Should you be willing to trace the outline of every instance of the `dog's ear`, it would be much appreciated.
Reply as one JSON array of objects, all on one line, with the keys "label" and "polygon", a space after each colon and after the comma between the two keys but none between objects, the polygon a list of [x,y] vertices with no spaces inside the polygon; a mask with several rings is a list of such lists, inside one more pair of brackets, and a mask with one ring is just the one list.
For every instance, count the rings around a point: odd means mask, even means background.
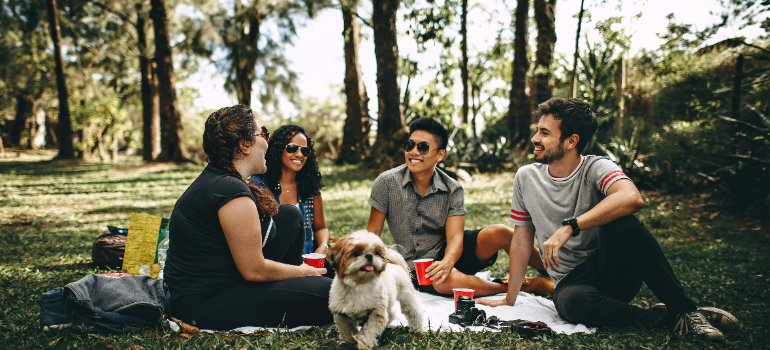
[{"label": "dog's ear", "polygon": [[326,258],[333,270],[337,271],[339,268],[341,257],[343,253],[343,247],[348,241],[347,237],[344,237],[338,241],[334,244],[328,249]]}]

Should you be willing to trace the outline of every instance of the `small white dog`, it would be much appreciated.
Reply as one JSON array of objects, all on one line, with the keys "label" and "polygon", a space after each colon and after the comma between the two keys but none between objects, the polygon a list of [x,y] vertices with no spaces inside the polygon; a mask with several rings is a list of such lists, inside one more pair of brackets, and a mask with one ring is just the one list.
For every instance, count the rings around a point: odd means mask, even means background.
[{"label": "small white dog", "polygon": [[416,298],[416,291],[411,283],[408,266],[401,255],[396,251],[386,248],[381,239],[375,234],[362,230],[353,233],[341,239],[331,247],[326,257],[336,273],[330,291],[329,308],[332,313],[340,335],[340,340],[344,342],[357,343],[360,350],[377,346],[377,339],[395,317],[394,303],[398,300],[411,330],[421,330],[423,322],[422,310]]}]

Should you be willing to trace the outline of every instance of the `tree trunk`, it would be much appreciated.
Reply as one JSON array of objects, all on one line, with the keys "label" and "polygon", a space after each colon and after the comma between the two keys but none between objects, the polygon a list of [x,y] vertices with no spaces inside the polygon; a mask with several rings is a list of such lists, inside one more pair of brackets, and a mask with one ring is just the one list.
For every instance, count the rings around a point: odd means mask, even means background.
[{"label": "tree trunk", "polygon": [[615,82],[615,101],[618,107],[615,120],[615,137],[622,139],[623,122],[625,109],[624,92],[626,85],[626,80],[625,61],[623,57],[621,57],[616,61]]},{"label": "tree trunk", "polygon": [[529,127],[531,116],[530,106],[526,89],[527,85],[526,77],[529,69],[528,42],[528,34],[529,0],[518,0],[515,15],[515,26],[514,57],[512,73],[512,85],[510,95],[510,101],[508,115],[509,128],[512,139],[512,145],[517,145],[522,141],[526,141],[529,137]]},{"label": "tree trunk", "polygon": [[352,0],[346,3],[341,1],[341,8],[343,16],[343,32],[346,70],[345,79],[345,91],[347,102],[346,119],[343,131],[343,140],[337,160],[337,164],[348,163],[356,163],[361,161],[368,144],[368,126],[369,122],[368,105],[368,98],[362,76],[358,51],[360,40],[360,30],[356,16],[352,13],[357,10],[358,4],[357,0]]},{"label": "tree trunk", "polygon": [[461,74],[463,93],[462,120],[462,125],[466,126],[468,122],[469,110],[469,91],[468,86],[469,82],[468,61],[468,49],[467,26],[468,0],[462,0],[461,27],[460,31],[461,35],[461,49],[462,55]]},{"label": "tree trunk", "polygon": [[[235,20],[234,24],[236,28],[235,32],[240,38],[229,44],[230,53],[228,58],[231,62],[234,79],[231,83],[235,87],[237,98],[240,104],[251,106],[251,95],[253,90],[252,85],[256,78],[256,63],[259,56],[258,42],[260,35],[260,26],[262,18],[257,7],[259,1],[254,1],[251,7],[244,8],[242,1],[234,1]],[[247,24],[246,30],[240,25]]]},{"label": "tree trunk", "polygon": [[65,74],[63,60],[61,52],[61,36],[55,0],[47,0],[50,32],[54,46],[54,52],[55,68],[59,105],[59,119],[58,124],[59,130],[58,134],[59,144],[59,152],[56,158],[63,159],[70,159],[75,158],[75,154],[72,139],[72,126],[68,102],[68,94]]},{"label": "tree trunk", "polygon": [[153,69],[153,63],[147,45],[146,30],[144,14],[142,10],[142,3],[137,3],[136,8],[138,17],[137,19],[136,28],[138,36],[138,43],[140,56],[139,59],[141,79],[141,97],[143,113],[143,159],[146,161],[151,161],[155,159],[160,152],[160,117],[157,102],[156,104],[157,91]]},{"label": "tree trunk", "polygon": [[571,74],[570,87],[570,97],[577,98],[577,65],[579,54],[579,40],[581,31],[583,14],[584,14],[584,1],[586,0],[581,0],[580,11],[578,17],[578,25],[576,34],[575,45],[575,49],[573,57],[573,65]]},{"label": "tree trunk", "polygon": [[10,144],[24,149],[27,145],[28,138],[24,134],[24,130],[29,130],[35,105],[35,102],[22,95],[17,95],[16,113],[9,137]]},{"label": "tree trunk", "polygon": [[377,69],[378,113],[378,133],[373,149],[372,159],[378,164],[372,165],[381,168],[390,167],[399,162],[403,162],[403,155],[400,151],[400,145],[408,135],[404,122],[399,99],[400,92],[398,62],[398,53],[396,23],[396,15],[400,0],[378,0],[373,2],[372,18]]},{"label": "tree trunk", "polygon": [[167,9],[165,0],[151,0],[151,15],[154,26],[157,70],[159,85],[160,114],[162,127],[161,136],[161,152],[157,159],[161,161],[184,162],[189,161],[189,157],[184,146],[181,119],[179,114],[175,86],[175,80],[169,35]]},{"label": "tree trunk", "polygon": [[534,0],[534,6],[535,18],[538,30],[535,75],[536,82],[535,87],[536,92],[535,99],[536,104],[546,101],[552,97],[552,87],[551,83],[552,75],[552,71],[551,67],[553,60],[555,43],[557,39],[555,29],[555,16],[556,0]]},{"label": "tree trunk", "polygon": [[742,79],[744,64],[744,55],[740,54],[736,60],[734,81],[733,84],[733,93],[731,106],[731,110],[732,118],[739,120],[744,121],[740,114],[741,93],[742,85]]}]

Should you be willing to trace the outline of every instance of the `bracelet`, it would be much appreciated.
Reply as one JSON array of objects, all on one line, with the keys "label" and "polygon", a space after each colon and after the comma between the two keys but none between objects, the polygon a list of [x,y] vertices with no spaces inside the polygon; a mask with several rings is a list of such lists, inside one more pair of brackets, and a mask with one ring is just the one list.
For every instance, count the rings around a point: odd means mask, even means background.
[{"label": "bracelet", "polygon": [[331,247],[326,243],[319,243],[319,246],[323,245],[324,246],[325,246],[327,250]]}]

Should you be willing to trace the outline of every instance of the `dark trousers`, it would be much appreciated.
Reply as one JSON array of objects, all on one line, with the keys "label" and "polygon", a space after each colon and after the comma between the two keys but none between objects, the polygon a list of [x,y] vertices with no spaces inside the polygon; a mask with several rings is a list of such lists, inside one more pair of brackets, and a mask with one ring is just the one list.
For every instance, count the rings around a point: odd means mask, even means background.
[{"label": "dark trousers", "polygon": [[[172,314],[184,322],[206,329],[224,330],[247,326],[275,327],[280,326],[289,328],[304,325],[324,325],[334,322],[328,307],[329,292],[332,280],[324,277],[302,277],[273,282],[249,282],[245,280],[226,289],[210,295],[172,295]],[[263,248],[263,254],[266,259],[293,265],[300,265],[303,261],[304,232],[301,215],[294,205],[282,204],[273,219],[277,229],[274,238],[268,237],[268,242]]]},{"label": "dark trousers", "polygon": [[[603,226],[599,238],[598,252],[587,261],[579,265],[558,283],[553,298],[557,311],[562,318],[574,323],[580,323],[590,326],[626,326],[638,324],[648,327],[668,326],[673,324],[673,316],[682,313],[696,311],[696,305],[685,293],[663,253],[657,241],[643,223],[633,216],[626,216]],[[637,294],[642,283],[646,284],[661,302],[665,303],[668,311],[644,309],[628,304]]]}]

